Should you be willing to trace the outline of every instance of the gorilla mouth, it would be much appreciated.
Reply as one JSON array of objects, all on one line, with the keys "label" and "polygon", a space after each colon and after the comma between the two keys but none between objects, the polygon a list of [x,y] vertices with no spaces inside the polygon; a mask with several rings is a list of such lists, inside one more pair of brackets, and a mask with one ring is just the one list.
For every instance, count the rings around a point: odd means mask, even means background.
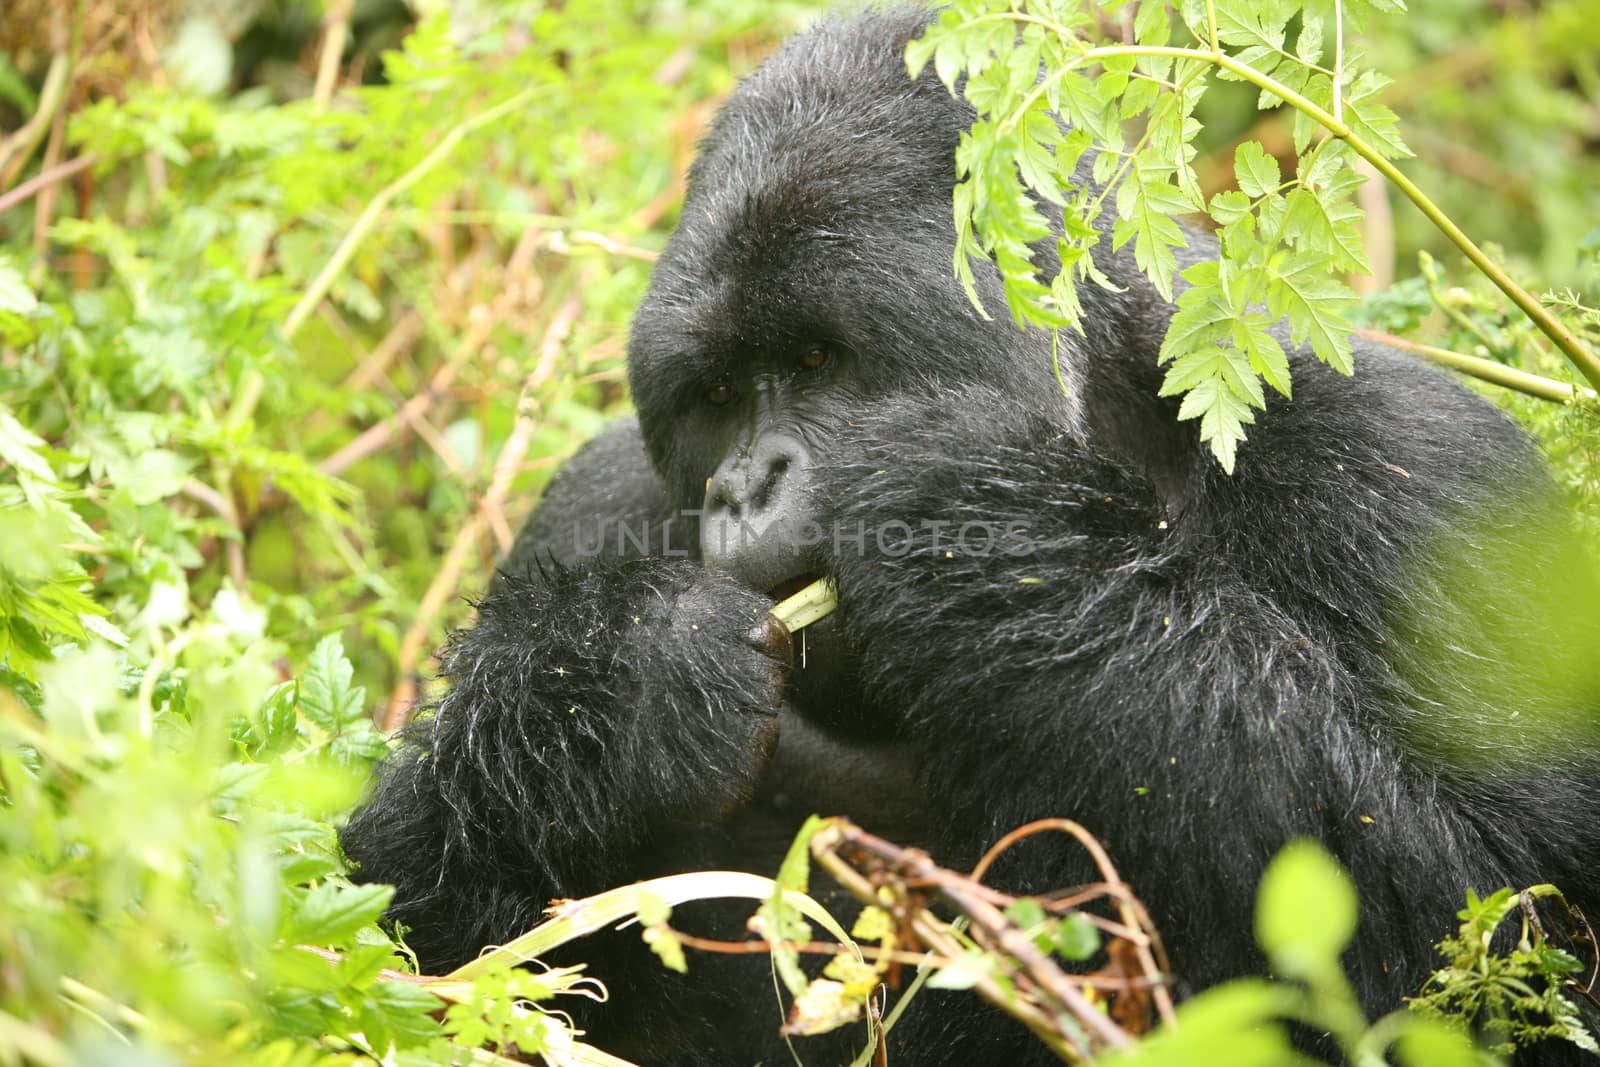
[{"label": "gorilla mouth", "polygon": [[782,602],[800,591],[813,582],[824,576],[819,572],[807,572],[789,578],[772,587],[767,594],[776,602]]}]

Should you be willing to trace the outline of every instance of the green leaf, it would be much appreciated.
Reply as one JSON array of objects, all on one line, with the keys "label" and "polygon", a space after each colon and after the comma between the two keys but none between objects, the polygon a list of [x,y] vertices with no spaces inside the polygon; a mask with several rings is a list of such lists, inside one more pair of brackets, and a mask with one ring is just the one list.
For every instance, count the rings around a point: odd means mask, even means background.
[{"label": "green leaf", "polygon": [[1304,838],[1291,842],[1270,862],[1262,878],[1257,901],[1256,936],[1276,971],[1291,978],[1313,978],[1339,970],[1339,955],[1354,935],[1358,917],[1356,890],[1345,871],[1319,843]]},{"label": "green leaf", "polygon": [[6,257],[0,256],[0,312],[8,312],[23,316],[30,315],[38,308],[38,299],[20,271],[13,266]]},{"label": "green leaf", "polygon": [[1288,271],[1281,272],[1268,267],[1273,282],[1268,286],[1268,308],[1274,316],[1287,316],[1290,326],[1292,339],[1297,343],[1309,341],[1318,358],[1347,376],[1354,371],[1350,335],[1353,327],[1346,315],[1359,303],[1354,293],[1344,282],[1329,275],[1327,258],[1319,258],[1293,260]]},{"label": "green leaf", "polygon": [[1319,64],[1323,54],[1323,19],[1309,10],[1302,13],[1302,26],[1295,49],[1296,56],[1307,64]]},{"label": "green leaf", "polygon": [[302,893],[281,926],[279,937],[288,943],[321,946],[336,946],[348,941],[360,930],[377,922],[393,898],[395,888],[384,885],[343,886],[329,880]]},{"label": "green leaf", "polygon": [[352,686],[353,668],[343,651],[342,638],[337,634],[329,634],[321,640],[311,654],[308,667],[299,680],[298,702],[301,711],[311,723],[331,734],[364,718],[365,687]]},{"label": "green leaf", "polygon": [[0,402],[0,458],[28,476],[45,482],[54,481],[55,477],[49,462],[40,451],[48,446],[43,440],[23,426],[13,415],[8,407]]},{"label": "green leaf", "polygon": [[1074,911],[1063,917],[1058,926],[1054,943],[1054,950],[1064,958],[1076,962],[1086,961],[1098,951],[1101,943],[1100,932],[1086,914]]},{"label": "green leaf", "polygon": [[1349,194],[1364,180],[1358,173],[1351,171],[1345,177],[1317,190],[1301,185],[1287,195],[1286,233],[1302,251],[1329,254],[1336,270],[1370,272],[1360,229],[1362,213]]},{"label": "green leaf", "polygon": [[1281,180],[1280,169],[1276,159],[1268,155],[1263,147],[1256,141],[1245,141],[1238,146],[1235,153],[1235,173],[1241,191],[1252,199],[1258,199],[1277,191]]},{"label": "green leaf", "polygon": [[1485,1060],[1468,1035],[1444,1023],[1417,1018],[1408,1022],[1395,1044],[1395,1055],[1401,1067],[1483,1067]]}]

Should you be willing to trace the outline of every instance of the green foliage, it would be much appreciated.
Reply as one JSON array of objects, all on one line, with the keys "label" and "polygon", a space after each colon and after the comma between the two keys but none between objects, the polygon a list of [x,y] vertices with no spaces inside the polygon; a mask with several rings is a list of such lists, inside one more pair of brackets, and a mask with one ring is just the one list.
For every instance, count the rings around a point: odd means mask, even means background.
[{"label": "green foliage", "polygon": [[[560,994],[600,995],[577,971],[525,972],[487,966],[473,979],[420,983],[404,946],[375,925],[393,891],[349,883],[335,832],[387,746],[373,723],[374,693],[388,694],[439,636],[439,622],[423,618],[409,644],[404,636],[456,533],[488,488],[520,413],[538,412],[501,498],[520,512],[557,461],[622,401],[620,333],[671,215],[659,199],[690,136],[646,138],[731,82],[730,57],[768,36],[749,36],[750,19],[800,7],[606,0],[558,9],[534,2],[431,8],[368,85],[354,77],[327,101],[272,102],[261,89],[216,95],[230,46],[220,32],[171,54],[166,78],[88,34],[57,153],[95,157],[92,177],[53,184],[0,213],[0,1062],[373,1063],[496,1062],[495,1050],[544,1051],[552,1064],[613,1062],[577,1039],[560,1008]],[[0,53],[0,109],[40,106],[36,71]],[[540,344],[564,302],[573,301],[567,344]],[[197,63],[211,92],[186,90]],[[487,570],[464,566],[470,590]]]},{"label": "green foliage", "polygon": [[[1507,888],[1481,899],[1469,889],[1459,932],[1438,945],[1448,964],[1433,974],[1421,995],[1410,1002],[1413,1010],[1423,1017],[1481,1030],[1495,1052],[1509,1055],[1518,1047],[1549,1039],[1565,1040],[1600,1055],[1595,1037],[1586,1029],[1574,1004],[1561,993],[1569,977],[1583,972],[1583,964],[1571,954],[1547,942],[1542,928],[1528,914],[1532,905]],[[1503,922],[1520,910],[1523,930],[1509,952],[1494,952],[1493,941]],[[1561,898],[1551,887],[1537,887],[1525,896]]]},{"label": "green foliage", "polygon": [[[1393,334],[1426,334],[1434,344],[1580,387],[1583,382],[1543,335],[1522,317],[1508,313],[1490,284],[1474,270],[1450,269],[1424,251],[1418,255],[1418,273],[1401,284],[1366,300],[1359,314],[1362,323]],[[1600,543],[1600,406],[1593,402],[1558,405],[1505,390],[1482,387],[1485,394],[1510,411],[1535,436],[1578,505],[1579,520],[1591,543]],[[1579,243],[1578,260],[1566,274],[1566,285],[1542,294],[1541,301],[1559,313],[1583,342],[1600,351],[1600,228],[1590,228]]]},{"label": "green foliage", "polygon": [[1037,948],[1043,953],[1057,955],[1067,961],[1082,962],[1093,956],[1102,947],[1099,931],[1085,913],[1074,911],[1060,918],[1048,916],[1038,901],[1023,897],[1005,911],[1006,917],[1030,935]]},{"label": "green foliage", "polygon": [[[1111,285],[1094,263],[1105,199],[1114,194],[1118,218],[1108,237],[1113,251],[1132,241],[1136,263],[1164,298],[1172,299],[1179,275],[1186,284],[1159,359],[1168,369],[1161,394],[1183,396],[1179,419],[1201,419],[1201,437],[1230,471],[1246,428],[1266,402],[1262,381],[1287,397],[1291,388],[1283,348],[1268,329],[1285,322],[1291,338],[1343,373],[1351,373],[1349,314],[1357,299],[1342,274],[1366,269],[1352,196],[1361,182],[1349,142],[1321,133],[1305,111],[1323,115],[1387,159],[1407,155],[1392,112],[1375,98],[1387,82],[1374,72],[1360,72],[1360,53],[1343,49],[1326,68],[1320,62],[1333,13],[1318,3],[1180,2],[1174,24],[1162,4],[1139,3],[1129,44],[1102,43],[1102,22],[1089,3],[968,0],[951,5],[926,35],[907,48],[913,72],[930,60],[953,93],[959,89],[980,113],[958,152],[957,269],[976,303],[972,262],[990,258],[999,268],[1010,309],[1018,324],[1081,328],[1077,281]],[[1256,142],[1241,143],[1236,156],[1237,189],[1205,198],[1193,162],[1201,126],[1194,116],[1213,75],[1250,81],[1261,89],[1261,108],[1296,101],[1296,173],[1285,181],[1276,162]],[[1174,216],[1206,212],[1219,228],[1220,259],[1179,268],[1187,241]],[[1040,212],[1043,203],[1061,210],[1060,271],[1045,283],[1035,275],[1041,246],[1054,232]],[[1291,23],[1298,27],[1293,53],[1286,48]],[[1392,10],[1399,6],[1384,0],[1364,6]],[[1072,129],[1063,134],[1051,115],[1059,115]]]},{"label": "green foliage", "polygon": [[[956,270],[977,305],[975,263],[993,261],[1017,325],[1081,328],[1080,281],[1113,287],[1093,259],[1103,240],[1114,250],[1132,242],[1135,263],[1162,296],[1179,304],[1158,358],[1167,369],[1160,394],[1182,397],[1178,418],[1200,420],[1200,437],[1229,472],[1256,412],[1267,406],[1266,386],[1288,398],[1292,385],[1278,330],[1345,375],[1353,372],[1350,336],[1357,299],[1348,276],[1370,272],[1355,194],[1364,181],[1356,157],[1380,168],[1411,153],[1385,100],[1390,84],[1345,37],[1366,14],[1401,12],[1399,0],[1353,0],[1348,4],[1198,0],[1133,4],[1082,0],[957,0],[906,53],[913,73],[931,61],[945,84],[971,101],[979,116],[957,151]],[[1233,187],[1206,195],[1195,165],[1206,97],[1232,81],[1251,85],[1264,112],[1290,103],[1293,167],[1286,175],[1258,141],[1243,140],[1235,150]],[[1216,262],[1197,262],[1174,216],[1200,214],[1216,229],[1220,247]],[[1118,219],[1106,234],[1103,204],[1114,194]],[[1600,364],[1591,353],[1583,355],[1593,382]],[[1054,277],[1039,278],[1039,267],[1059,261]]]},{"label": "green foliage", "polygon": [[1339,956],[1355,931],[1358,902],[1347,874],[1319,844],[1303,839],[1286,845],[1264,872],[1258,897],[1256,923],[1258,938],[1273,970],[1282,980],[1240,979],[1214,988],[1178,1006],[1178,1026],[1164,1029],[1109,1061],[1121,1067],[1184,1067],[1199,1063],[1225,1063],[1233,1067],[1309,1067],[1322,1062],[1292,1048],[1286,1022],[1293,1021],[1331,1036],[1348,1063],[1371,1067],[1386,1064],[1391,1046],[1401,1067],[1491,1067],[1494,1061],[1480,1053],[1458,1025],[1397,1011],[1369,1026],[1344,975]]}]

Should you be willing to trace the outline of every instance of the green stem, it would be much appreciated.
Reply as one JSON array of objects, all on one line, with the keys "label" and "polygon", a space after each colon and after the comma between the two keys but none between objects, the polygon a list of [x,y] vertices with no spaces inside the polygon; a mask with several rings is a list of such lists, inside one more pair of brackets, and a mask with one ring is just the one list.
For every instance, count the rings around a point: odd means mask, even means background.
[{"label": "green stem", "polygon": [[771,879],[750,873],[730,871],[700,871],[687,874],[671,875],[623,886],[578,900],[569,900],[552,907],[546,920],[508,943],[491,949],[439,979],[442,984],[470,982],[495,968],[516,966],[538,958],[561,945],[636,916],[642,894],[649,892],[672,907],[693,900],[731,898],[768,901],[780,890],[789,904],[823,927],[843,945],[855,949],[855,945],[842,926],[816,900],[801,892],[784,889]]},{"label": "green stem", "polygon": [[[540,89],[530,86],[498,104],[452,127],[425,157],[373,197],[286,318],[281,328],[285,339],[292,339],[328,293],[363,241],[377,225],[380,218],[392,202],[443,162],[466,137],[527,103]],[[241,387],[228,416],[229,424],[237,425],[250,417],[264,387],[264,379],[259,371],[252,371]]]},{"label": "green stem", "polygon": [[793,633],[831,614],[837,606],[837,593],[829,579],[818,579],[773,607],[770,612]]},{"label": "green stem", "polygon": [[1595,405],[1600,402],[1600,394],[1595,391],[1515,369],[1494,361],[1412,341],[1377,331],[1362,329],[1357,333],[1386,345],[1421,356],[1475,378],[1531,396],[1566,405]]}]

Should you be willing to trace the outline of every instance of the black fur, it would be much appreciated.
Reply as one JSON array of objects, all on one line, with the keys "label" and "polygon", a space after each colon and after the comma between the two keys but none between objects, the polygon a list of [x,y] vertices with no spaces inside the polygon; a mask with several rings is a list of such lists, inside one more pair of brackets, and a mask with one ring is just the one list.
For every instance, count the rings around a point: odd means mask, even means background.
[{"label": "black fur", "polygon": [[[962,868],[1004,831],[1037,816],[1070,815],[1098,834],[1157,919],[1185,991],[1266,968],[1252,941],[1251,905],[1262,865],[1293,836],[1317,836],[1349,867],[1362,892],[1362,927],[1346,961],[1368,1011],[1385,1012],[1420,986],[1466,889],[1554,881],[1600,919],[1600,684],[1580,667],[1600,636],[1593,614],[1547,619],[1563,601],[1526,561],[1559,557],[1561,587],[1593,582],[1535,450],[1505,418],[1440,374],[1381,347],[1357,344],[1357,377],[1348,380],[1294,351],[1294,401],[1273,400],[1226,477],[1157,391],[1156,352],[1170,312],[1123,253],[1100,258],[1123,292],[1086,288],[1087,333],[1062,337],[1069,396],[1052,379],[1048,336],[977,315],[951,276],[953,151],[972,115],[929,76],[907,80],[901,53],[924,15],[892,10],[826,24],[791,43],[735,93],[704,144],[681,219],[634,324],[630,369],[639,417],[594,441],[556,478],[469,629],[455,635],[442,661],[449,693],[411,732],[344,839],[364,878],[398,885],[393,911],[427,969],[440,971],[530,927],[548,902],[667,872],[719,866],[771,873],[804,813],[844,813]],[[662,970],[628,930],[577,946],[614,997],[583,1020],[601,1044],[652,1063],[784,1062],[765,963],[694,956],[686,978]],[[771,600],[731,575],[705,568],[691,510],[729,458],[780,431],[798,442],[775,475],[828,536],[794,563],[837,578],[841,609],[806,635],[805,663],[785,690],[754,627]],[[895,1063],[1051,1063],[1024,1030],[965,996],[928,994],[892,1036]],[[1081,857],[1043,840],[1020,847],[995,876],[1010,888],[1041,891],[1084,879]],[[740,909],[680,908],[681,925],[738,937]],[[799,1043],[806,1063],[844,1062],[853,1035]],[[833,355],[825,371],[798,373],[792,355],[820,343]],[[989,307],[1004,308],[993,273],[979,277]],[[706,403],[717,384],[736,386],[727,406]],[[1527,1062],[1565,1063],[1567,1051],[1549,1048]]]}]

